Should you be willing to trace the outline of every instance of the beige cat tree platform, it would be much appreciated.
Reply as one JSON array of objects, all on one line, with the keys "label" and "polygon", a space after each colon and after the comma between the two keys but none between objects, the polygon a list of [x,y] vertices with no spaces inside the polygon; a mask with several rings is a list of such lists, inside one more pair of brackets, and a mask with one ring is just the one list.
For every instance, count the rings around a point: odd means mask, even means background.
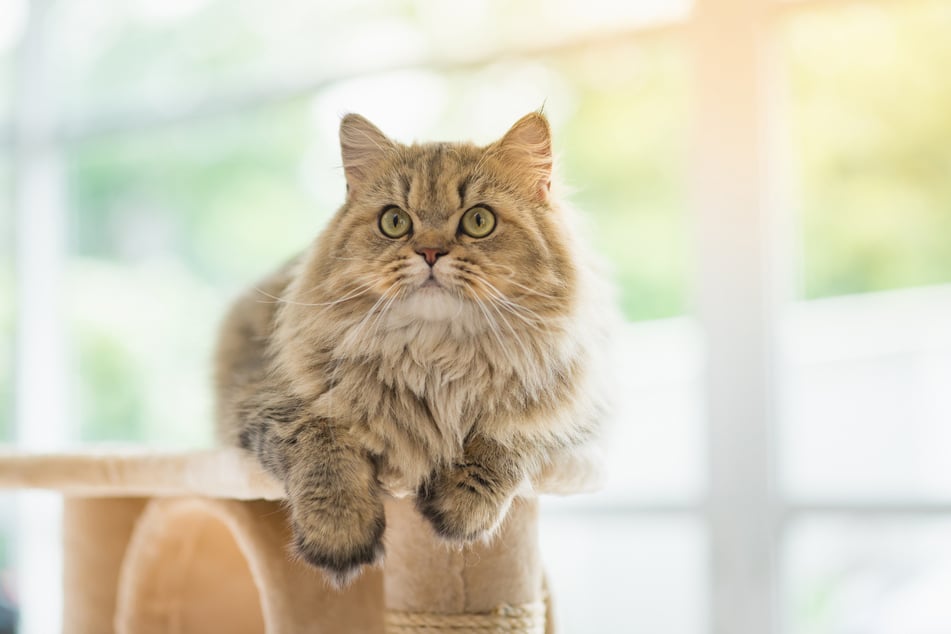
[{"label": "beige cat tree platform", "polygon": [[[0,457],[0,488],[37,488],[61,491],[64,496],[64,629],[67,634],[165,634],[258,633],[479,634],[500,633],[540,634],[554,632],[537,541],[537,499],[529,496],[515,501],[498,535],[489,543],[453,549],[439,542],[408,499],[387,500],[386,562],[382,569],[370,569],[342,592],[328,588],[319,572],[291,557],[281,484],[262,471],[250,457],[236,450],[223,449],[206,452],[167,454],[121,452],[59,455],[8,455]],[[591,489],[596,481],[596,460],[580,456],[555,466],[535,480],[535,491],[562,494]]]}]

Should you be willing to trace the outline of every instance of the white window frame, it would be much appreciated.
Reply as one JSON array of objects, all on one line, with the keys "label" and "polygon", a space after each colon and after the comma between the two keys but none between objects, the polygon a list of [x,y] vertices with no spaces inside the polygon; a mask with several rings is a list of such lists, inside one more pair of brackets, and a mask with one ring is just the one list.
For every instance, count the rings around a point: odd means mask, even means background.
[{"label": "white window frame", "polygon": [[[644,26],[609,36],[615,41],[677,37],[686,45],[692,79],[690,173],[693,232],[693,286],[705,357],[704,384],[708,474],[706,496],[694,504],[627,507],[622,512],[650,516],[682,512],[706,521],[709,544],[709,632],[716,634],[761,634],[781,631],[779,545],[790,522],[797,518],[840,514],[885,517],[951,515],[951,504],[904,503],[817,503],[786,500],[779,486],[775,443],[778,389],[782,361],[780,317],[793,294],[792,219],[784,201],[787,153],[776,120],[783,100],[775,38],[776,19],[805,7],[841,5],[852,0],[807,0],[796,2],[757,0],[696,0],[691,14],[677,22]],[[84,118],[62,120],[55,110],[55,82],[48,75],[44,52],[54,0],[33,0],[23,35],[10,139],[0,138],[0,149],[10,150],[14,172],[17,290],[16,434],[20,447],[41,451],[76,439],[68,417],[67,356],[61,304],[66,268],[66,189],[64,164],[68,144],[106,134],[121,134],[264,107],[312,94],[340,80],[397,69],[393,67],[355,69],[332,76],[304,77],[292,84],[254,87],[242,93],[205,95],[146,111],[94,113]],[[25,602],[23,633],[50,631],[48,594],[30,584],[31,577],[47,585],[60,571],[41,570],[30,564],[32,549],[45,547],[29,533],[20,535],[22,597]],[[466,60],[423,60],[411,66],[445,70],[476,67],[508,57],[540,57],[607,40],[600,38],[521,50],[496,51]]]}]

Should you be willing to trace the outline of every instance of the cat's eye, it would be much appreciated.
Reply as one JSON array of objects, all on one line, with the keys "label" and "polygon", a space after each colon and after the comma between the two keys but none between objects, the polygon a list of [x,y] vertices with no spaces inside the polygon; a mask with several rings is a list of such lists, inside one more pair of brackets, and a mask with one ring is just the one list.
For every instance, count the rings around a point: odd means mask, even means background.
[{"label": "cat's eye", "polygon": [[496,225],[496,219],[494,213],[485,207],[478,206],[470,209],[462,216],[460,223],[460,227],[463,232],[468,235],[475,238],[481,238],[490,234],[494,229]]},{"label": "cat's eye", "polygon": [[395,239],[400,238],[408,234],[412,227],[412,221],[409,215],[403,210],[397,207],[387,207],[381,214],[379,220],[379,227],[385,236]]}]

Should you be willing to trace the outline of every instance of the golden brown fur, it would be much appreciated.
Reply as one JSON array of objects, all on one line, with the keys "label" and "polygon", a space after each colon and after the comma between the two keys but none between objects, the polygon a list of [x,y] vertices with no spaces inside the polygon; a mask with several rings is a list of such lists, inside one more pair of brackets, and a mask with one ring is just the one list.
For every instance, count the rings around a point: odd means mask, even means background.
[{"label": "golden brown fur", "polygon": [[[605,315],[611,312],[594,273],[577,246],[570,213],[550,195],[551,149],[548,122],[538,113],[521,119],[501,140],[483,148],[467,143],[398,144],[357,115],[346,115],[341,124],[341,145],[348,185],[347,199],[314,246],[236,302],[222,329],[217,361],[219,436],[251,451],[286,484],[299,553],[340,582],[382,556],[382,494],[416,493],[419,509],[445,539],[459,542],[485,537],[497,527],[517,489],[542,465],[592,438],[602,413],[599,368]],[[490,235],[474,239],[460,229],[460,217],[474,207],[493,212],[497,223]],[[413,223],[411,232],[395,240],[381,231],[381,210],[399,207]]]}]

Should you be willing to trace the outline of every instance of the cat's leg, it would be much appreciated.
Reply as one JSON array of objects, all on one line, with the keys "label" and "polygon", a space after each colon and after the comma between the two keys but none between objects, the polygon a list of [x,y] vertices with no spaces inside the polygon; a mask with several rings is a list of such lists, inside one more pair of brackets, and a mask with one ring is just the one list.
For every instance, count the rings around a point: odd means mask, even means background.
[{"label": "cat's leg", "polygon": [[417,492],[417,508],[432,524],[438,535],[450,541],[465,542],[489,536],[497,529],[526,473],[523,454],[486,436],[476,435],[466,440],[463,459],[450,467],[437,469]]},{"label": "cat's leg", "polygon": [[385,526],[384,510],[374,462],[365,450],[352,441],[347,427],[334,421],[312,415],[302,406],[263,407],[241,436],[241,444],[256,454],[263,466],[284,481],[289,502],[296,550],[301,557],[324,570],[335,585],[345,585],[356,575],[362,566],[378,563],[383,557],[382,537]]}]

